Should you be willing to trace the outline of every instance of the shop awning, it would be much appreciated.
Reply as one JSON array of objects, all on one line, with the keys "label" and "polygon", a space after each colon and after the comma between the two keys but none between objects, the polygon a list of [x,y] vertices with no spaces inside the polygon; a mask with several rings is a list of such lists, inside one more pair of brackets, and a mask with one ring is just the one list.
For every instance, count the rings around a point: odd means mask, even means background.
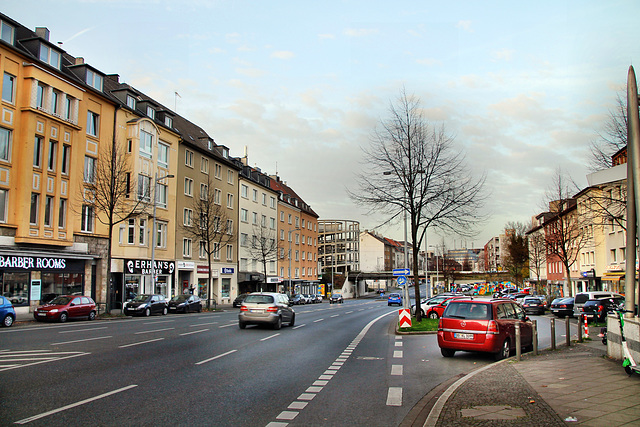
[{"label": "shop awning", "polygon": [[625,277],[625,272],[609,272],[603,274],[602,279],[603,280],[617,282],[615,281],[619,281]]}]

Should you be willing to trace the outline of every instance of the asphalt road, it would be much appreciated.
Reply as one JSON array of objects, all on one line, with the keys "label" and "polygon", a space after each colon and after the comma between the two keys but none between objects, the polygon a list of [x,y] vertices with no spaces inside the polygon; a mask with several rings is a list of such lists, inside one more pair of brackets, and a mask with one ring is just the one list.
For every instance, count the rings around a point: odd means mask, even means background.
[{"label": "asphalt road", "polygon": [[[490,355],[459,353],[453,358],[441,358],[435,335],[394,335],[397,308],[387,306],[386,301],[361,299],[333,305],[326,303],[296,307],[296,325],[276,331],[261,327],[237,328],[237,309],[227,312],[178,315],[33,325],[0,330],[0,425],[26,423],[32,425],[156,425],[160,424],[242,426],[312,425],[335,426],[348,424],[374,426],[398,425],[425,394],[443,381],[491,362]],[[558,326],[559,341],[564,329]]]}]

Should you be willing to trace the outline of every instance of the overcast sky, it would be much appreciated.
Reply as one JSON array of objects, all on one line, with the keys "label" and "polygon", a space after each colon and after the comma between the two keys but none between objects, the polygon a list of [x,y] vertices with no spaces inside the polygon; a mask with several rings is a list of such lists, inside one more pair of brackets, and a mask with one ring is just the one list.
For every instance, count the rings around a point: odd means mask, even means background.
[{"label": "overcast sky", "polygon": [[[361,154],[378,122],[388,116],[389,103],[397,98],[402,88],[421,99],[429,120],[445,127],[464,151],[473,173],[487,172],[490,218],[476,239],[456,242],[454,246],[481,247],[510,221],[526,222],[539,211],[555,170],[562,166],[580,185],[585,186],[590,143],[613,107],[616,93],[625,89],[628,67],[640,59],[640,1],[606,1],[302,1],[117,0],[103,1],[58,0],[54,1],[16,0],[4,3],[1,11],[32,30],[37,26],[49,27],[52,42],[61,42],[64,50],[108,74],[113,74],[205,129],[218,143],[229,147],[233,156],[241,157],[247,146],[250,164],[270,174],[278,173],[323,219],[359,219],[362,230],[376,227],[385,219],[368,216],[347,197],[346,188],[353,189],[354,174],[362,169]],[[402,240],[401,225],[379,229],[386,236]],[[430,244],[440,240],[435,231],[429,233]]]}]

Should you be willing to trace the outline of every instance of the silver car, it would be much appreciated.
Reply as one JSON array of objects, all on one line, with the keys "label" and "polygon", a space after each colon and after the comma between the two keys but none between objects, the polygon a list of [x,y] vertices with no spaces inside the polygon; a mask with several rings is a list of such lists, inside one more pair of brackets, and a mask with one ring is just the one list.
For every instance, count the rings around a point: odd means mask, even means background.
[{"label": "silver car", "polygon": [[281,328],[283,322],[293,327],[295,323],[295,313],[291,306],[288,297],[284,294],[276,293],[258,292],[249,294],[242,303],[238,317],[240,329],[244,329],[248,324],[268,324],[277,330]]}]

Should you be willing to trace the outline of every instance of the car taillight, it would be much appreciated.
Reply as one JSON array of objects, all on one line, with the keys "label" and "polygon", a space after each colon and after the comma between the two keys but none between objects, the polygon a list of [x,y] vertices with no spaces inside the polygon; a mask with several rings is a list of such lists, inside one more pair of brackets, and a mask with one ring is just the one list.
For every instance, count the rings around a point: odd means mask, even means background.
[{"label": "car taillight", "polygon": [[276,312],[278,311],[278,307],[274,306],[270,306],[272,307],[268,307],[266,311],[269,312]]},{"label": "car taillight", "polygon": [[487,327],[487,334],[499,334],[499,328],[497,322],[494,320],[490,320]]},{"label": "car taillight", "polygon": [[440,318],[438,324],[438,328],[439,330],[443,328],[443,322],[442,318]]},{"label": "car taillight", "polygon": [[559,305],[560,308],[564,308],[568,307],[564,304]]},{"label": "car taillight", "polygon": [[604,307],[603,306],[598,306],[598,312],[604,311],[603,310]]},{"label": "car taillight", "polygon": [[240,311],[248,311],[248,310],[247,306],[243,305],[240,307]]}]

